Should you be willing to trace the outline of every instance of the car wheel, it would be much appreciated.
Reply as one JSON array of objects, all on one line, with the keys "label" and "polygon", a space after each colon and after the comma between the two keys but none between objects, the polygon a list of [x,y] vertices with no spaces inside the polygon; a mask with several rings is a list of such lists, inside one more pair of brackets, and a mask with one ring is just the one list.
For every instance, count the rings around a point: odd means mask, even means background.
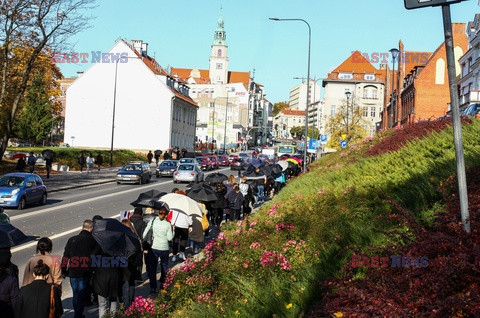
[{"label": "car wheel", "polygon": [[44,193],[41,198],[39,202],[40,205],[46,205],[47,201],[47,195],[48,194]]},{"label": "car wheel", "polygon": [[20,210],[24,209],[26,206],[26,201],[25,197],[21,197],[21,198],[18,205],[17,209]]}]

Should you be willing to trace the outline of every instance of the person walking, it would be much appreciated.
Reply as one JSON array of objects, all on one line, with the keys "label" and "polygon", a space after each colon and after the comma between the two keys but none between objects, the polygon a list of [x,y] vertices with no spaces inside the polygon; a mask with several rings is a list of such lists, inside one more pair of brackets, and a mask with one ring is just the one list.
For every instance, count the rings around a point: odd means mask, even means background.
[{"label": "person walking", "polygon": [[55,286],[48,283],[48,279],[51,269],[48,265],[44,263],[42,259],[38,259],[31,273],[33,279],[31,283],[21,288],[15,306],[15,317],[42,318],[50,318],[50,312],[52,302],[54,307],[54,317],[60,317],[63,313],[63,309],[61,299],[61,293]]},{"label": "person walking", "polygon": [[153,155],[151,150],[150,150],[147,155],[148,163],[150,164],[152,163]]},{"label": "person walking", "polygon": [[186,260],[185,251],[187,244],[189,231],[190,233],[192,229],[192,223],[193,221],[191,216],[176,210],[170,211],[171,215],[169,218],[173,227],[174,233],[173,245],[172,250],[173,255],[172,260],[174,263],[177,259],[177,257],[183,260]]},{"label": "person walking", "polygon": [[241,192],[244,198],[242,209],[243,218],[251,213],[251,210],[250,203],[254,201],[253,192],[250,186],[247,182],[247,179],[244,175],[241,179],[241,183],[239,185],[240,192]]},{"label": "person walking", "polygon": [[29,167],[29,172],[32,173],[34,172],[35,165],[36,161],[36,159],[33,153],[34,152],[30,152],[30,154],[27,160],[27,163]]},{"label": "person walking", "polygon": [[91,256],[98,254],[102,251],[91,233],[93,229],[93,220],[85,220],[83,223],[81,232],[77,235],[70,238],[66,243],[61,265],[62,278],[69,277],[71,287],[73,296],[72,300],[75,318],[82,318],[86,302],[90,303],[89,295],[86,294],[89,288],[89,282],[93,273],[93,269],[91,266]]},{"label": "person walking", "polygon": [[227,207],[227,201],[225,197],[227,191],[226,186],[222,183],[216,183],[214,186],[216,197],[217,195],[217,200],[211,203],[211,207],[213,211],[212,216],[212,224],[215,224],[220,231],[220,226],[223,219],[224,213],[224,209],[228,208]]},{"label": "person walking", "polygon": [[226,198],[228,202],[230,211],[230,220],[233,221],[240,220],[240,213],[244,202],[244,198],[237,184],[233,184],[233,190],[228,194]]},{"label": "person walking", "polygon": [[87,173],[92,172],[93,172],[94,163],[94,159],[91,153],[87,156],[86,161],[87,169]]},{"label": "person walking", "polygon": [[[143,235],[144,230],[148,222],[146,223],[144,222],[143,217],[143,211],[142,207],[135,207],[133,213],[130,217],[130,221],[134,227],[135,231],[139,237],[142,247],[142,252],[144,248]],[[142,253],[140,257],[137,269],[141,276],[142,271],[143,263],[143,258]],[[139,279],[141,279],[140,275]]]},{"label": "person walking", "polygon": [[0,256],[0,312],[3,318],[14,318],[14,309],[18,296],[19,292],[18,279],[15,275],[10,269],[11,265],[11,254],[3,253]]},{"label": "person walking", "polygon": [[158,214],[157,214],[153,208],[149,207],[145,209],[145,211],[143,215],[144,229],[141,233],[142,233],[142,246],[144,257],[144,261],[146,268],[147,275],[150,280],[151,281],[156,279],[157,263],[155,263],[155,258],[154,254],[152,250],[151,244],[144,240],[143,234],[145,233],[148,223],[156,218]]},{"label": "person walking", "polygon": [[31,258],[27,261],[24,272],[23,283],[22,285],[25,286],[33,282],[34,278],[34,269],[40,259],[50,270],[47,279],[47,283],[55,285],[61,293],[62,276],[61,273],[61,265],[58,258],[53,258],[50,254],[52,251],[53,245],[51,240],[47,237],[41,237],[37,244],[36,254]]},{"label": "person walking", "polygon": [[155,150],[154,157],[156,162],[156,166],[158,166],[161,154],[162,154],[162,151],[158,150],[156,152]]},{"label": "person walking", "polygon": [[[128,257],[128,261],[127,267],[123,268],[122,295],[120,299],[120,308],[129,308],[132,303],[133,303],[135,295],[135,280],[141,280],[141,271],[137,270],[142,263],[142,257],[143,253],[140,247],[135,253]],[[140,237],[136,231],[134,226],[128,218],[121,219],[122,224],[127,227],[133,232],[140,242],[141,241]]]},{"label": "person walking", "polygon": [[20,172],[24,172],[25,166],[26,168],[26,163],[24,157],[20,157],[17,162],[15,167],[16,171]]},{"label": "person walking", "polygon": [[52,168],[53,158],[48,157],[48,158],[45,159],[45,165],[47,174],[47,178],[51,177],[50,176],[50,173]]},{"label": "person walking", "polygon": [[190,247],[193,251],[193,254],[198,254],[199,250],[203,245],[205,238],[205,231],[202,224],[202,219],[203,216],[207,217],[208,212],[204,203],[202,202],[197,202],[200,207],[202,211],[202,217],[196,215],[192,216],[192,225],[191,230],[188,236],[190,243]]},{"label": "person walking", "polygon": [[98,170],[99,171],[101,170],[101,166],[103,163],[103,157],[100,152],[99,152],[96,157],[96,162]]},{"label": "person walking", "polygon": [[150,293],[156,293],[157,289],[156,270],[159,258],[160,260],[160,271],[159,288],[163,290],[168,268],[169,252],[169,242],[173,239],[174,235],[171,224],[166,219],[168,211],[167,206],[161,206],[158,211],[158,216],[150,221],[145,228],[143,235],[143,239],[147,239],[146,238],[150,229],[152,230],[152,234],[151,257],[149,258],[150,264],[150,268],[154,267],[155,271],[153,273],[149,273]]},{"label": "person walking", "polygon": [[83,152],[81,152],[81,154],[78,160],[78,162],[80,166],[80,171],[82,174],[83,170],[83,169],[86,163],[86,160]]}]

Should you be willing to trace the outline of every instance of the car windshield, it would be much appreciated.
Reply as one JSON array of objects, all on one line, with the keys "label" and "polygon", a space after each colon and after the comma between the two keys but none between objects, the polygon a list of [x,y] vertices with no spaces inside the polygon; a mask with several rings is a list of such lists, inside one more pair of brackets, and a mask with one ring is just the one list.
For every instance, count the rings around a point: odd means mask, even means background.
[{"label": "car windshield", "polygon": [[187,158],[189,159],[184,158],[180,160],[180,163],[189,163],[193,162],[193,159]]},{"label": "car windshield", "polygon": [[0,186],[13,187],[20,187],[24,185],[24,177],[14,176],[4,176],[0,178]]},{"label": "car windshield", "polygon": [[184,165],[180,165],[178,169],[179,170],[192,171],[194,170],[194,166],[193,165],[189,165],[183,164]]},{"label": "car windshield", "polygon": [[130,171],[136,171],[141,170],[141,166],[138,164],[128,164],[124,166],[123,170]]},{"label": "car windshield", "polygon": [[173,167],[177,165],[173,162],[171,161],[165,161],[163,162],[162,162],[160,166],[162,166]]}]

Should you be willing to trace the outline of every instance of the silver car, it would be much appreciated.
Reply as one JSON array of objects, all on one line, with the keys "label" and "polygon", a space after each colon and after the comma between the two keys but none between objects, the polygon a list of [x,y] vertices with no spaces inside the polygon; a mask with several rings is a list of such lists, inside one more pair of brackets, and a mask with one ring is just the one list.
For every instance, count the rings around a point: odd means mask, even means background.
[{"label": "silver car", "polygon": [[194,164],[199,165],[198,160],[197,162],[196,158],[183,158],[179,160],[179,164],[185,164],[183,163]]},{"label": "silver car", "polygon": [[175,172],[174,171],[173,177],[173,181],[174,183],[183,182],[193,182],[197,181],[199,182],[204,181],[204,174],[201,170],[198,165],[195,164],[185,163],[184,164],[180,164]]}]

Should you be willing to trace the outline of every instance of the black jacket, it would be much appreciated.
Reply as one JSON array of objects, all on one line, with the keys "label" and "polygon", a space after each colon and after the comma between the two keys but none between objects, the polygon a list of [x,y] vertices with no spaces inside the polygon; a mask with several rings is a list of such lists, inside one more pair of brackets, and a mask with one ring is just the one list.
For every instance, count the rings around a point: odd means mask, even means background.
[{"label": "black jacket", "polygon": [[[121,290],[123,282],[123,275],[126,267],[116,267],[108,266],[106,267],[98,267],[94,269],[93,280],[93,286],[95,293],[101,296],[106,297],[119,297],[121,294]],[[110,256],[102,252],[101,256],[104,257]]]},{"label": "black jacket", "polygon": [[237,210],[241,209],[242,205],[243,205],[244,199],[243,195],[241,192],[237,192],[233,190],[227,195],[227,200],[229,203],[229,208]]},{"label": "black jacket", "polygon": [[9,318],[14,317],[14,313],[13,309],[17,300],[19,291],[18,280],[14,275],[10,274],[10,270],[0,270],[0,310],[1,316],[5,318]]},{"label": "black jacket", "polygon": [[[98,244],[93,237],[91,233],[85,230],[82,230],[79,235],[70,238],[66,244],[62,262],[62,274],[77,278],[89,278],[92,272],[91,263],[91,255],[100,254],[101,250]],[[88,258],[88,262],[85,262],[86,258]]]},{"label": "black jacket", "polygon": [[[15,318],[48,318],[49,316],[51,285],[44,280],[34,280],[33,282],[21,288],[19,294],[15,307]],[[55,301],[56,307],[56,317],[60,317],[63,313],[63,309],[60,294],[57,288],[54,288]]]},{"label": "black jacket", "polygon": [[217,200],[212,202],[211,204],[211,208],[214,209],[223,209],[228,207],[226,198],[225,197],[227,190],[225,186],[217,186],[219,187],[215,188],[216,192],[215,193],[217,196]]}]

